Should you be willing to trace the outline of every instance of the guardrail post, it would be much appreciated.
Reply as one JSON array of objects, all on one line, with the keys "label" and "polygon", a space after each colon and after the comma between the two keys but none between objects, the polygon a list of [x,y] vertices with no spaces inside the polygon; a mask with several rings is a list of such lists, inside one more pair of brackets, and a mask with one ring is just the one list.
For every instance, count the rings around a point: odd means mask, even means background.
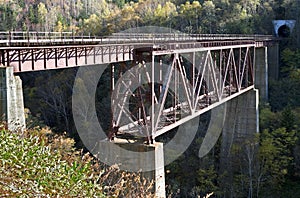
[{"label": "guardrail post", "polygon": [[72,31],[71,36],[74,41],[74,30],[72,28]]},{"label": "guardrail post", "polygon": [[9,39],[9,46],[11,46],[11,31],[9,31],[9,35],[7,36],[9,36],[8,41]]},{"label": "guardrail post", "polygon": [[27,35],[27,45],[29,46],[30,41],[29,40],[29,31],[28,29],[26,35],[27,33],[26,37]]},{"label": "guardrail post", "polygon": [[39,41],[39,34],[36,30],[36,39],[38,43]]}]

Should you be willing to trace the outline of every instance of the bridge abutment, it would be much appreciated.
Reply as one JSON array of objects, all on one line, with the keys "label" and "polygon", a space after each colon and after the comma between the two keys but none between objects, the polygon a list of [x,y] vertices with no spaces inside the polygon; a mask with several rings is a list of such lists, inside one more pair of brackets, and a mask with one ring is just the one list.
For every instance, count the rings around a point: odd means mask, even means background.
[{"label": "bridge abutment", "polygon": [[13,67],[0,67],[0,99],[1,103],[0,108],[0,113],[2,117],[2,121],[6,122],[7,124],[8,129],[13,131],[18,130],[24,130],[26,126],[25,124],[25,120],[24,105],[23,99],[22,82],[19,76],[14,76],[14,74]]}]

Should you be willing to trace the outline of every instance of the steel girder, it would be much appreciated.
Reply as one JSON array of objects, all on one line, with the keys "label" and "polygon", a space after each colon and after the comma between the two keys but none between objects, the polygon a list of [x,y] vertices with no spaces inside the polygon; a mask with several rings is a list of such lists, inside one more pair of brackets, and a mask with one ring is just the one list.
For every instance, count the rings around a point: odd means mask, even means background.
[{"label": "steel girder", "polygon": [[134,47],[130,44],[111,44],[109,45],[88,45],[66,46],[53,46],[31,47],[6,47],[0,48],[0,64],[7,66],[14,66],[14,73],[20,72],[24,72],[42,70],[62,68],[78,66],[85,65],[91,65],[109,63],[114,62],[131,60],[132,56],[131,52]]}]

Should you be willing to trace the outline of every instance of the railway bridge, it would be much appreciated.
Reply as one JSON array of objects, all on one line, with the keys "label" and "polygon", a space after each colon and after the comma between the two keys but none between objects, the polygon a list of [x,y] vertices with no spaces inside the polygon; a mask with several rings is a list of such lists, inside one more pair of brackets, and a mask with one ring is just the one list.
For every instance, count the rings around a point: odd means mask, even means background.
[{"label": "railway bridge", "polygon": [[[158,197],[165,197],[164,180],[164,165],[169,163],[186,150],[198,129],[198,123],[192,122],[205,112],[212,111],[210,125],[203,140],[199,153],[200,157],[206,155],[216,142],[222,131],[222,155],[226,156],[232,141],[233,137],[242,137],[258,132],[258,106],[259,100],[268,100],[268,78],[277,78],[278,72],[278,42],[273,36],[267,35],[192,34],[172,33],[121,33],[106,37],[77,36],[70,32],[0,32],[0,81],[1,85],[0,94],[1,102],[0,111],[8,125],[9,129],[24,128],[25,124],[22,88],[22,83],[18,75],[23,72],[30,72],[55,69],[65,69],[71,67],[79,67],[78,78],[82,80],[82,76],[91,71],[99,81],[104,71],[110,74],[111,110],[111,128],[108,134],[102,133],[95,115],[95,108],[93,104],[96,86],[94,80],[85,84],[90,87],[91,94],[80,90],[76,80],[74,85],[73,108],[74,121],[85,146],[95,155],[99,156],[108,164],[119,162],[124,169],[135,171],[150,171],[156,183],[156,193]],[[172,141],[165,145],[155,141],[159,137],[180,126],[185,126],[183,130],[179,130]],[[85,114],[79,113],[83,106],[93,106]],[[99,65],[93,70],[87,69],[93,65]],[[141,144],[140,139],[148,144]],[[79,131],[89,131],[84,134]]]}]

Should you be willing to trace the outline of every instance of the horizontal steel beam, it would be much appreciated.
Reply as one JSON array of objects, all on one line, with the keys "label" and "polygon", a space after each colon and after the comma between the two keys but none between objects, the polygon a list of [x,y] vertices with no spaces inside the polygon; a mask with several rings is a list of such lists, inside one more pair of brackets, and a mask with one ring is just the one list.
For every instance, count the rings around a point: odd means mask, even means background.
[{"label": "horizontal steel beam", "polygon": [[153,50],[153,55],[160,56],[158,55],[163,55],[179,53],[190,53],[194,52],[209,51],[217,50],[232,49],[238,48],[251,47],[255,47],[255,44],[242,44],[240,45],[227,45],[221,46],[223,45],[217,46],[200,47],[198,46],[194,48],[182,49],[181,50],[178,46],[179,49],[162,50],[154,51]]},{"label": "horizontal steel beam", "polygon": [[155,132],[155,133],[153,136],[153,138],[157,137],[187,122],[201,115],[218,106],[223,104],[232,99],[249,91],[254,90],[254,86],[249,86],[251,87],[245,88],[245,89],[240,91],[225,98],[220,101],[206,107],[188,116],[181,119],[173,124],[166,126],[163,128]]}]

